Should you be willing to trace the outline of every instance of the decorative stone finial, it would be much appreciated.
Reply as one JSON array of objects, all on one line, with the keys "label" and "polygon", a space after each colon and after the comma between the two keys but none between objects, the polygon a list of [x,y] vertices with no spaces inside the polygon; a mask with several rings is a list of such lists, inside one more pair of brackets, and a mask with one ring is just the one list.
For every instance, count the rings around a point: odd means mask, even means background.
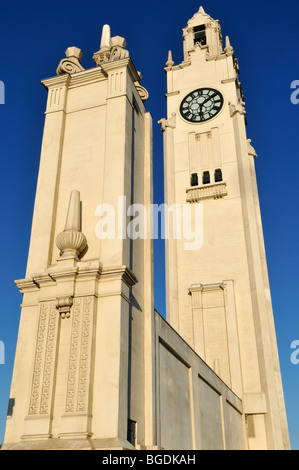
[{"label": "decorative stone finial", "polygon": [[100,65],[105,62],[108,62],[110,58],[111,44],[111,37],[110,26],[106,24],[105,24],[102,29],[102,33],[100,47],[99,51],[98,51],[93,55],[93,59],[97,65]]},{"label": "decorative stone finial", "polygon": [[100,50],[93,54],[93,59],[98,66],[104,63],[121,59],[129,56],[129,52],[125,49],[127,44],[124,38],[117,36],[111,38],[110,29],[110,25],[105,25],[103,26]]},{"label": "decorative stone finial", "polygon": [[80,199],[80,195],[79,191],[74,190],[76,191],[72,191],[70,198],[67,216],[65,227],[65,230],[72,230],[77,232],[81,231],[81,218]]},{"label": "decorative stone finial", "polygon": [[226,48],[225,46],[224,52],[228,55],[232,55],[234,51],[233,48],[230,43],[229,36],[226,36]]},{"label": "decorative stone finial", "polygon": [[68,74],[70,74],[82,71],[85,69],[81,66],[82,51],[78,48],[74,46],[73,47],[69,47],[65,52],[66,56],[66,58],[62,59],[59,64],[56,71],[57,75]]},{"label": "decorative stone finial", "polygon": [[174,65],[174,63],[172,57],[172,53],[170,50],[168,53],[168,59],[166,63],[166,67],[173,67]]},{"label": "decorative stone finial", "polygon": [[199,14],[203,15],[211,19],[212,19],[209,14],[207,14],[202,6],[201,5],[197,13],[196,14],[196,15]]},{"label": "decorative stone finial", "polygon": [[79,261],[78,257],[86,247],[87,243],[86,237],[84,235],[81,231],[81,217],[80,196],[80,192],[75,190],[71,193],[69,205],[65,227],[64,231],[59,234],[56,239],[56,244],[60,251],[60,260],[67,259],[73,259]]},{"label": "decorative stone finial", "polygon": [[110,50],[111,44],[111,37],[110,26],[106,24],[105,24],[102,29],[102,35],[101,39],[100,50]]}]

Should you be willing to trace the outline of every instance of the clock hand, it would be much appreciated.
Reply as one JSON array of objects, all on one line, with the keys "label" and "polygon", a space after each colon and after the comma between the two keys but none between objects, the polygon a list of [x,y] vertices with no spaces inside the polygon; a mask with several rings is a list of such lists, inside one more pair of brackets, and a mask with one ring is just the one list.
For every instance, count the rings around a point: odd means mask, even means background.
[{"label": "clock hand", "polygon": [[201,106],[204,105],[204,104],[218,94],[216,93],[214,93],[214,94],[210,96],[202,103],[201,102]]}]

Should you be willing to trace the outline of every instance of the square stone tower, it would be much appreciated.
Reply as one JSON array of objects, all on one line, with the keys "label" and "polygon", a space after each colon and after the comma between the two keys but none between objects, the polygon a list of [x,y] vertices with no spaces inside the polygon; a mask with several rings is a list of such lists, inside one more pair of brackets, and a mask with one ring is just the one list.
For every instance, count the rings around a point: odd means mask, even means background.
[{"label": "square stone tower", "polygon": [[[193,225],[202,231],[201,245],[194,249],[186,249],[185,239],[175,236],[175,224],[169,223],[169,238],[166,242],[166,282],[167,320],[195,350],[221,377],[243,401],[249,433],[249,448],[289,448],[288,436],[272,310],[254,161],[256,153],[247,137],[243,91],[238,77],[239,66],[228,37],[223,44],[219,21],[212,18],[201,7],[183,30],[184,61],[175,65],[170,51],[166,66],[167,80],[167,119],[161,120],[164,137],[165,201],[168,206],[191,205],[193,210]],[[196,211],[200,206],[202,221],[196,225]]]},{"label": "square stone tower", "polygon": [[[149,339],[153,313],[152,244],[150,236],[135,240],[129,233],[133,205],[136,201],[148,208],[152,197],[152,142],[151,117],[143,105],[149,94],[140,84],[141,75],[137,72],[126,48],[125,40],[119,36],[111,38],[109,25],[104,25],[100,50],[93,55],[96,67],[85,71],[81,64],[81,51],[75,47],[68,48],[57,69],[57,76],[42,81],[48,92],[44,130],[28,261],[25,279],[15,282],[24,296],[11,391],[12,414],[7,419],[4,448],[133,448],[132,428],[137,421],[141,441],[145,433],[144,379],[151,381],[151,366],[144,357],[144,334]],[[130,383],[135,384],[132,398]]]}]

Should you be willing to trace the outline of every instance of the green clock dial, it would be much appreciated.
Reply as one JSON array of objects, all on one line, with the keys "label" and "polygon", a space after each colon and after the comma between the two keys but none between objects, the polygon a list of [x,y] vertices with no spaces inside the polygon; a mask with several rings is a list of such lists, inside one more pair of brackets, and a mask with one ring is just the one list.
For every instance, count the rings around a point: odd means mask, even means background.
[{"label": "green clock dial", "polygon": [[180,112],[183,118],[188,121],[194,123],[199,123],[204,122],[214,117],[219,113],[222,108],[224,102],[223,97],[220,92],[214,89],[208,88],[202,88],[193,91],[186,96],[183,100],[180,107]]}]

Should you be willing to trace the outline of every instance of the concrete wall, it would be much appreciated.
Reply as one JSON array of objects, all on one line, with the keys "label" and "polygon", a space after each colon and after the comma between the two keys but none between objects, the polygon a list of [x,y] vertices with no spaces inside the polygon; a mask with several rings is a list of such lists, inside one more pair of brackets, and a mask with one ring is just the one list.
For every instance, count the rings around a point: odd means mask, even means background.
[{"label": "concrete wall", "polygon": [[244,422],[242,416],[242,402],[207,365],[163,318],[156,311],[155,318],[156,370],[157,420],[157,439],[158,445],[167,450],[241,450],[245,448]]}]

